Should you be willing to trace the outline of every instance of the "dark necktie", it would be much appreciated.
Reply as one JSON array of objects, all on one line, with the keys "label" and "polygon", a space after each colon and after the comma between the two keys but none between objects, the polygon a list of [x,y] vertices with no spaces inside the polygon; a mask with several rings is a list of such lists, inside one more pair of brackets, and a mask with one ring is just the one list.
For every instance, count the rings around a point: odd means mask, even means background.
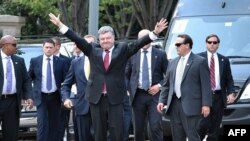
[{"label": "dark necktie", "polygon": [[52,80],[51,69],[50,58],[47,58],[47,81],[46,79],[47,83],[46,87],[49,92],[52,88]]},{"label": "dark necktie", "polygon": [[148,51],[144,50],[146,51],[143,51],[144,55],[144,58],[142,64],[143,62],[142,67],[142,88],[147,91],[150,85],[149,84],[149,77],[148,62],[147,55],[146,55]]},{"label": "dark necktie", "polygon": [[12,89],[12,72],[11,57],[9,56],[7,57],[5,58],[7,58],[6,67],[6,72],[7,86],[7,93],[10,93]]},{"label": "dark necktie", "polygon": [[210,62],[210,78],[211,86],[212,90],[214,90],[216,86],[215,75],[215,69],[214,58],[214,54],[212,54]]},{"label": "dark necktie", "polygon": [[[106,72],[108,70],[109,66],[109,53],[110,51],[109,50],[105,50],[105,54],[106,53],[104,57],[104,65]],[[103,86],[102,92],[106,92],[107,91],[106,87],[106,83],[104,83]]]}]

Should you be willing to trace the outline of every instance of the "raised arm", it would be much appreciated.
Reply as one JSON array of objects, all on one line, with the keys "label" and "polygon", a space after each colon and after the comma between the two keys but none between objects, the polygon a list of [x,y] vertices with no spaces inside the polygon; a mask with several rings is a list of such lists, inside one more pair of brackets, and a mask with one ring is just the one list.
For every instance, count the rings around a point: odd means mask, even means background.
[{"label": "raised arm", "polygon": [[71,30],[64,24],[60,21],[60,15],[57,16],[57,17],[53,14],[51,13],[49,14],[50,20],[54,25],[58,26],[60,32],[72,41],[76,43],[77,47],[86,55],[89,56],[90,53],[92,49],[92,45],[85,40],[85,39],[81,37],[73,31]]}]

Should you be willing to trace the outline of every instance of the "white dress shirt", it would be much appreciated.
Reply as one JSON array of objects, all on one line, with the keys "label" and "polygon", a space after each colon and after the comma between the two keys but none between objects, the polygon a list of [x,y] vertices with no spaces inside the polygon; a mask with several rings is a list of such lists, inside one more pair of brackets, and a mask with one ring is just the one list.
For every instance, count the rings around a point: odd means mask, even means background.
[{"label": "white dress shirt", "polygon": [[[7,84],[6,69],[7,57],[8,57],[1,49],[2,64],[3,68],[4,80],[3,86],[2,95],[11,94],[15,94],[17,92],[16,89],[16,79],[14,67],[12,59],[11,58],[12,72],[12,87],[11,92],[7,92]],[[18,62],[13,62],[16,63]]]},{"label": "white dress shirt", "polygon": [[[214,53],[214,57],[215,69],[215,84],[216,82],[215,90],[221,90],[220,84],[220,80],[219,65],[219,61],[218,54],[216,53]],[[212,52],[211,54],[208,50],[207,52],[208,62],[209,69],[210,67],[210,62],[212,54]]]},{"label": "white dress shirt", "polygon": [[[43,59],[42,70],[42,87],[41,91],[45,93],[51,93],[56,91],[57,90],[56,83],[54,75],[54,71],[52,70],[54,70],[53,65],[53,55],[49,57],[48,57],[45,55],[43,55]],[[49,92],[46,87],[47,81],[46,83],[47,77],[47,65],[48,61],[47,58],[50,58],[51,70],[52,74],[51,72],[52,80],[52,88]]]}]

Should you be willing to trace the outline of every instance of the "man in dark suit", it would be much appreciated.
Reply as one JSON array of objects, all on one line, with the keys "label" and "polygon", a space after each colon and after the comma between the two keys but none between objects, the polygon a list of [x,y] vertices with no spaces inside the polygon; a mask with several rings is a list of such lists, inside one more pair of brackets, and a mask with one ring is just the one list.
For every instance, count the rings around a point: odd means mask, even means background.
[{"label": "man in dark suit", "polygon": [[95,44],[90,44],[85,40],[81,38],[62,23],[59,18],[51,13],[49,14],[51,22],[58,26],[60,28],[60,32],[77,44],[77,45],[83,52],[89,58],[91,71],[86,90],[86,97],[90,104],[91,115],[95,134],[95,141],[106,141],[107,131],[108,129],[110,134],[110,139],[113,141],[121,141],[123,138],[123,103],[124,97],[127,93],[126,89],[125,80],[125,69],[127,60],[141,48],[145,45],[149,43],[154,39],[158,37],[154,34],[158,34],[162,31],[167,27],[167,23],[165,19],[163,19],[157,23],[153,32],[130,45],[129,46],[125,43],[121,43],[115,44],[115,37],[113,29],[109,26],[104,26],[99,29],[99,45]]},{"label": "man in dark suit", "polygon": [[54,141],[57,139],[59,126],[61,107],[61,99],[60,94],[61,84],[65,78],[66,70],[64,60],[59,57],[53,55],[55,47],[55,43],[52,39],[48,39],[43,42],[43,47],[44,55],[39,56],[31,59],[30,63],[30,67],[28,72],[33,82],[33,96],[35,104],[37,107],[37,125],[38,123],[37,140],[40,141]]},{"label": "man in dark suit", "polygon": [[[79,141],[85,141],[83,140],[90,141],[91,139],[91,135],[90,131],[91,123],[91,118],[89,110],[89,105],[88,100],[84,99],[85,93],[85,89],[87,85],[87,77],[84,70],[84,62],[85,58],[84,56],[80,57],[80,58],[72,60],[71,66],[66,77],[65,81],[63,82],[62,91],[62,97],[64,102],[64,106],[68,108],[74,108],[75,113],[76,123],[78,135],[75,135],[77,136]],[[77,93],[75,96],[73,103],[70,99],[71,87],[73,83],[75,83],[76,83]]]},{"label": "man in dark suit", "polygon": [[212,95],[209,78],[209,71],[207,63],[204,58],[194,54],[191,51],[193,42],[190,36],[185,34],[177,35],[176,44],[177,52],[179,56],[174,59],[169,63],[167,72],[166,77],[164,81],[163,90],[160,95],[159,102],[157,109],[160,113],[165,108],[167,114],[170,114],[171,129],[172,133],[173,141],[185,141],[187,137],[189,141],[201,141],[197,130],[201,116],[206,117],[208,116],[210,111],[210,107],[212,104]]},{"label": "man in dark suit", "polygon": [[[60,125],[58,139],[57,141],[63,141],[64,136],[65,132],[66,129],[68,133],[69,128],[68,130],[68,127],[70,115],[71,110],[70,109],[66,109],[62,104],[61,110],[60,117],[61,122],[60,120]],[[52,39],[55,43],[55,50],[53,54],[55,56],[62,58],[64,61],[65,66],[67,70],[67,72],[70,66],[71,61],[72,60],[68,57],[60,53],[61,43],[61,39],[58,37],[53,37]]]},{"label": "man in dark suit", "polygon": [[[134,125],[135,141],[144,141],[145,133],[144,135],[145,123],[149,123],[151,135],[151,139],[149,140],[156,141],[163,141],[163,133],[161,125],[162,118],[161,114],[157,112],[156,106],[157,106],[159,99],[159,95],[161,86],[163,85],[163,81],[164,75],[167,69],[168,62],[167,57],[165,52],[151,46],[151,44],[146,44],[138,53],[131,57],[127,64],[126,71],[126,76],[129,81],[129,88],[128,88],[132,105],[133,113]],[[139,32],[138,37],[139,39],[151,32],[145,29]],[[145,68],[145,63],[147,63]]]},{"label": "man in dark suit", "polygon": [[[64,102],[64,106],[70,109],[70,108],[74,108],[73,118],[74,122],[75,136],[75,140],[80,141],[89,141],[93,140],[91,133],[91,125],[92,125],[90,112],[89,109],[89,103],[85,98],[85,90],[87,85],[87,81],[89,76],[88,67],[90,66],[86,66],[89,64],[88,59],[86,56],[82,56],[78,58],[73,60],[72,60],[70,68],[64,81],[63,84],[61,91],[62,97]],[[71,90],[72,85],[75,84],[76,82],[76,86],[77,90],[73,103],[70,98]],[[83,38],[89,42],[89,43],[94,42],[95,42],[95,40],[94,36],[86,36]]]},{"label": "man in dark suit", "polygon": [[32,89],[31,82],[30,78],[29,78],[25,64],[24,59],[15,55],[17,49],[16,47],[17,43],[15,37],[10,35],[6,35],[1,38],[0,43],[1,52],[0,57],[0,89],[1,93],[0,98],[0,120],[3,137],[2,139],[5,141],[17,141],[18,137],[19,124],[20,112],[22,107],[21,104],[22,104],[21,100],[25,100],[23,104],[27,104],[31,109],[33,105],[31,89]]},{"label": "man in dark suit", "polygon": [[232,77],[229,59],[222,55],[218,53],[217,54],[218,47],[219,49],[220,40],[218,36],[214,34],[213,34],[206,36],[206,43],[207,51],[199,54],[200,55],[205,58],[207,62],[210,69],[210,77],[212,96],[212,106],[210,114],[208,117],[202,119],[199,129],[201,140],[203,140],[207,133],[207,141],[217,141],[218,139],[219,132],[222,119],[224,111],[224,109],[227,105],[228,104],[233,103],[235,98],[234,95],[235,91],[234,90],[234,82]]}]

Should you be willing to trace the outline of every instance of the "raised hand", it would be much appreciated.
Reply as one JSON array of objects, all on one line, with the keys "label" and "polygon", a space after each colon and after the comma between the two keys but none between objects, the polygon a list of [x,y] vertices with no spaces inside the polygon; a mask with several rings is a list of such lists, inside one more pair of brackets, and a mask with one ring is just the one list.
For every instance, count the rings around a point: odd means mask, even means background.
[{"label": "raised hand", "polygon": [[156,24],[153,32],[158,35],[165,29],[169,26],[167,26],[168,24],[168,23],[166,19],[163,18],[158,22]]},{"label": "raised hand", "polygon": [[49,14],[50,20],[51,22],[59,27],[59,28],[63,26],[64,25],[60,20],[60,13],[57,17],[52,13]]}]

